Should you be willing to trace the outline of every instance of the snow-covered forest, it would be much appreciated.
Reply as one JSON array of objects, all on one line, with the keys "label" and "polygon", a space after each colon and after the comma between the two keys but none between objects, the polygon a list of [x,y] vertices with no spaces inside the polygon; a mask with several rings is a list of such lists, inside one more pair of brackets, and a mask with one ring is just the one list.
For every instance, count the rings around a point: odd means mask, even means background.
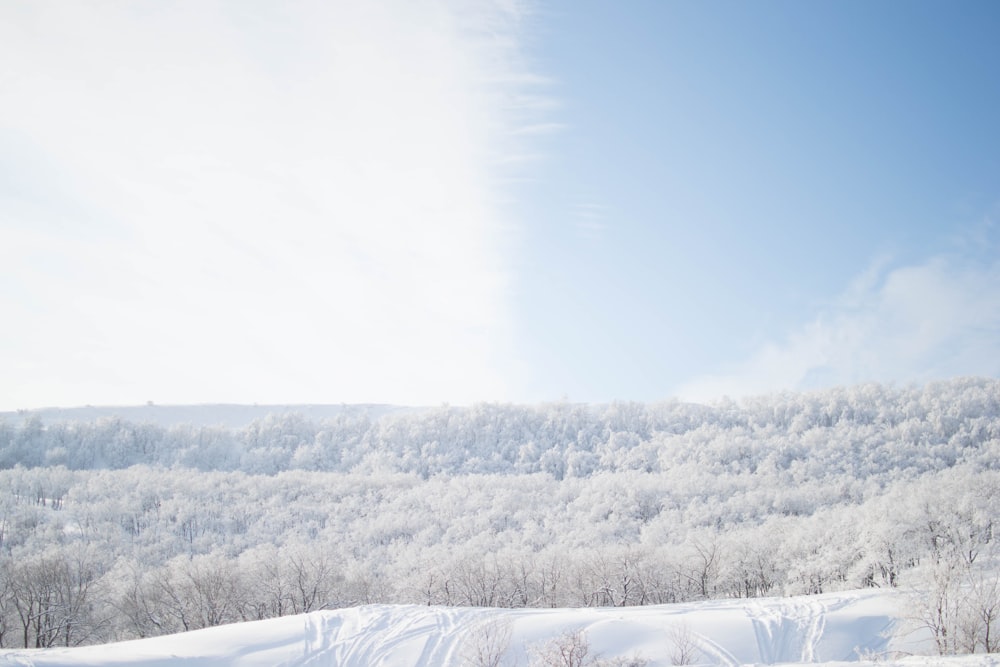
[{"label": "snow-covered forest", "polygon": [[1000,514],[1000,381],[960,379],[905,389],[874,385],[715,403],[480,405],[370,414],[360,407],[317,422],[289,414],[258,420],[244,428],[164,426],[108,418],[87,422],[48,422],[32,416],[0,422],[0,647],[70,646],[152,636],[237,622],[373,603],[498,607],[615,607],[729,598],[813,594],[877,587],[913,591],[912,624],[931,634],[941,654],[1000,650],[1000,592],[994,522]]}]

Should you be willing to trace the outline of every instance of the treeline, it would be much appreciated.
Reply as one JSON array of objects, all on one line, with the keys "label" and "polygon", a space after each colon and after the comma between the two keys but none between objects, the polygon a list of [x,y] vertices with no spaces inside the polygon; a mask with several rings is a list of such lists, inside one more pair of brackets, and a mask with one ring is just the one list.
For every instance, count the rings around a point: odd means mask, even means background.
[{"label": "treeline", "polygon": [[711,466],[714,473],[740,473],[766,469],[788,471],[804,477],[841,472],[860,479],[909,467],[915,474],[947,467],[979,454],[980,445],[1000,438],[1000,381],[981,379],[965,379],[900,389],[871,384],[820,392],[779,395],[706,406],[669,401],[654,404],[624,403],[596,406],[561,403],[530,405],[479,404],[468,408],[442,407],[370,417],[365,410],[348,410],[333,419],[311,421],[293,413],[259,420],[242,429],[183,426],[166,427],[107,418],[93,422],[45,423],[35,416],[17,424],[0,421],[0,468],[63,466],[71,470],[123,469],[135,465],[194,468],[203,471],[240,471],[250,474],[275,474],[288,470],[369,473],[413,473],[425,478],[440,474],[548,474],[557,479],[618,471],[662,472],[686,465]]},{"label": "treeline", "polygon": [[[638,605],[711,598],[815,593],[848,588],[918,584],[929,593],[914,603],[914,622],[932,633],[945,652],[996,650],[998,596],[995,518],[1000,515],[1000,383],[982,380],[963,380],[897,391],[875,386],[698,407],[683,404],[444,408],[368,421],[357,415],[321,425],[287,417],[259,422],[244,430],[157,428],[121,423],[4,426],[6,443],[44,442],[41,460],[75,456],[73,441],[58,434],[86,434],[87,450],[102,456],[146,442],[152,461],[75,470],[63,465],[0,469],[0,646],[70,645],[139,637],[319,609],[370,603],[524,606]],[[289,468],[254,475],[238,469],[273,448],[289,452],[290,462],[317,448],[346,467],[340,472]],[[220,469],[186,467],[166,455],[188,456],[195,437],[202,437],[204,461],[220,460]],[[421,468],[414,452],[434,450],[446,472]],[[541,424],[538,431],[516,430],[514,424]],[[121,436],[149,431],[161,439]],[[488,461],[509,463],[484,473]]]}]

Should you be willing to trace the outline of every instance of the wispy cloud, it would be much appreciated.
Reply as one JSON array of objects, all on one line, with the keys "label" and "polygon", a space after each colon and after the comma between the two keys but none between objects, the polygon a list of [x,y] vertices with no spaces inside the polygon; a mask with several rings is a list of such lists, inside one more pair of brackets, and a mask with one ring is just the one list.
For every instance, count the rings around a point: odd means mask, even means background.
[{"label": "wispy cloud", "polygon": [[968,254],[943,254],[915,264],[892,267],[885,257],[873,263],[869,270],[858,276],[835,302],[807,323],[787,335],[783,340],[765,345],[743,363],[716,374],[703,376],[681,386],[676,393],[689,400],[708,400],[726,395],[737,396],[785,390],[809,389],[869,381],[909,383],[962,375],[1000,376],[1000,262],[992,252],[986,260],[978,258]]},{"label": "wispy cloud", "polygon": [[0,152],[0,301],[5,322],[0,406],[27,407],[48,403],[168,401],[459,401],[504,397],[508,310],[505,224],[497,207],[500,164],[529,148],[511,137],[530,134],[535,122],[520,95],[540,95],[519,54],[518,32],[527,10],[519,2],[398,1],[377,3],[192,3],[147,4],[30,2],[4,5],[0,24],[0,144],[17,150]]},{"label": "wispy cloud", "polygon": [[606,224],[605,220],[608,210],[606,206],[594,203],[583,203],[573,206],[573,217],[577,233],[583,238],[589,241],[596,242],[602,239],[606,230]]}]

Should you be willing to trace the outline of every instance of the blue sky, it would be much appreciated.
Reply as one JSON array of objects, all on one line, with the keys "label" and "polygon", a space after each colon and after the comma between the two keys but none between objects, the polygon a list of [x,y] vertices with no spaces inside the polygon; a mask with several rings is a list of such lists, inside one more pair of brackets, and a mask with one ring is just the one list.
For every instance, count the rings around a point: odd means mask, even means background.
[{"label": "blue sky", "polygon": [[[994,115],[1000,99],[1000,48],[991,36],[1000,26],[1000,10],[991,3],[755,3],[584,2],[544,8],[531,42],[536,63],[553,77],[552,91],[565,129],[545,143],[547,158],[529,199],[532,273],[548,277],[524,287],[532,317],[524,319],[537,359],[556,357],[554,378],[574,378],[562,387],[570,397],[656,397],[682,389],[698,395],[778,390],[870,380],[908,382],[945,374],[997,373],[997,300],[968,305],[983,310],[974,342],[965,330],[943,333],[906,358],[861,361],[862,350],[948,313],[933,302],[904,322],[876,322],[863,340],[795,360],[794,341],[821,320],[891,319],[880,291],[896,271],[947,261],[945,274],[980,271],[983,291],[996,290],[996,218],[1000,177],[1000,135]],[[864,305],[851,308],[842,303],[860,278],[871,275]],[[947,347],[982,344],[992,353],[969,363]],[[786,351],[772,365],[798,367],[795,373],[755,362],[765,350]],[[595,214],[587,225],[582,212]]]},{"label": "blue sky", "polygon": [[901,384],[959,375],[1000,375],[1000,135],[995,118],[1000,102],[1000,9],[992,2],[543,2],[389,0],[379,3],[6,3],[0,11],[0,305],[6,324],[0,330],[0,408],[142,403],[259,402],[458,404],[479,401],[695,399],[879,381]]}]

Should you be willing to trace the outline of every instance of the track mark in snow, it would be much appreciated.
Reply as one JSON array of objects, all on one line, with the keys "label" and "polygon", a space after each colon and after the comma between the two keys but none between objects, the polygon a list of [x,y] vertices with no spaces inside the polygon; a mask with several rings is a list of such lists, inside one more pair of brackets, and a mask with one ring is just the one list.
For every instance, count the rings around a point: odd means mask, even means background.
[{"label": "track mark in snow", "polygon": [[345,644],[356,643],[363,643],[372,636],[373,632],[371,619],[362,626],[362,608],[351,608],[335,612],[314,612],[307,615],[305,622],[305,633],[302,659],[286,662],[282,667],[301,667],[325,665],[345,665],[342,659]]},{"label": "track mark in snow", "polygon": [[[406,652],[405,645],[415,643],[422,639],[421,654],[434,653],[438,640],[438,611],[433,608],[426,608],[428,612],[408,615],[405,624],[400,629],[387,632],[384,640],[357,665],[380,665],[392,655]],[[415,664],[430,664],[421,661]]]},{"label": "track mark in snow", "polygon": [[806,629],[805,638],[800,659],[801,662],[817,662],[817,648],[825,627],[827,609],[820,601],[816,601],[808,603],[809,613],[805,620]]},{"label": "track mark in snow", "polygon": [[423,665],[446,665],[451,663],[451,658],[456,648],[455,641],[455,636],[461,625],[458,619],[459,612],[453,608],[437,608],[435,612],[436,621],[435,627],[431,628],[420,659],[416,664]]},{"label": "track mark in snow", "polygon": [[817,662],[817,649],[825,628],[826,606],[818,600],[812,600],[802,603],[776,600],[767,604],[757,602],[746,605],[746,612],[750,618],[757,641],[758,651],[763,661],[768,664],[788,662]]},{"label": "track mark in snow", "polygon": [[747,604],[746,611],[750,619],[757,642],[758,652],[762,660],[767,664],[775,663],[774,628],[778,622],[773,611],[768,609],[758,602]]},{"label": "track mark in snow", "polygon": [[338,667],[374,667],[402,662],[407,664],[436,665],[448,664],[456,648],[455,638],[462,630],[458,610],[434,607],[405,607],[372,606],[334,612],[321,612],[307,616],[303,657],[282,667],[318,667],[322,665],[334,665]]},{"label": "track mark in snow", "polygon": [[701,652],[717,660],[717,664],[727,667],[741,667],[742,663],[732,654],[721,645],[706,636],[699,633],[692,632],[692,638],[694,643]]},{"label": "track mark in snow", "polygon": [[331,649],[333,639],[337,634],[343,623],[342,619],[338,616],[332,616],[320,613],[311,613],[306,616],[305,624],[303,660],[300,664],[308,664],[312,656],[323,655]]},{"label": "track mark in snow", "polygon": [[340,667],[368,665],[374,667],[383,663],[387,657],[402,644],[426,631],[422,626],[414,627],[413,614],[406,614],[404,619],[394,618],[387,608],[378,608],[379,613],[369,620],[359,638],[355,637],[354,641],[339,643],[338,660],[332,663]]}]

